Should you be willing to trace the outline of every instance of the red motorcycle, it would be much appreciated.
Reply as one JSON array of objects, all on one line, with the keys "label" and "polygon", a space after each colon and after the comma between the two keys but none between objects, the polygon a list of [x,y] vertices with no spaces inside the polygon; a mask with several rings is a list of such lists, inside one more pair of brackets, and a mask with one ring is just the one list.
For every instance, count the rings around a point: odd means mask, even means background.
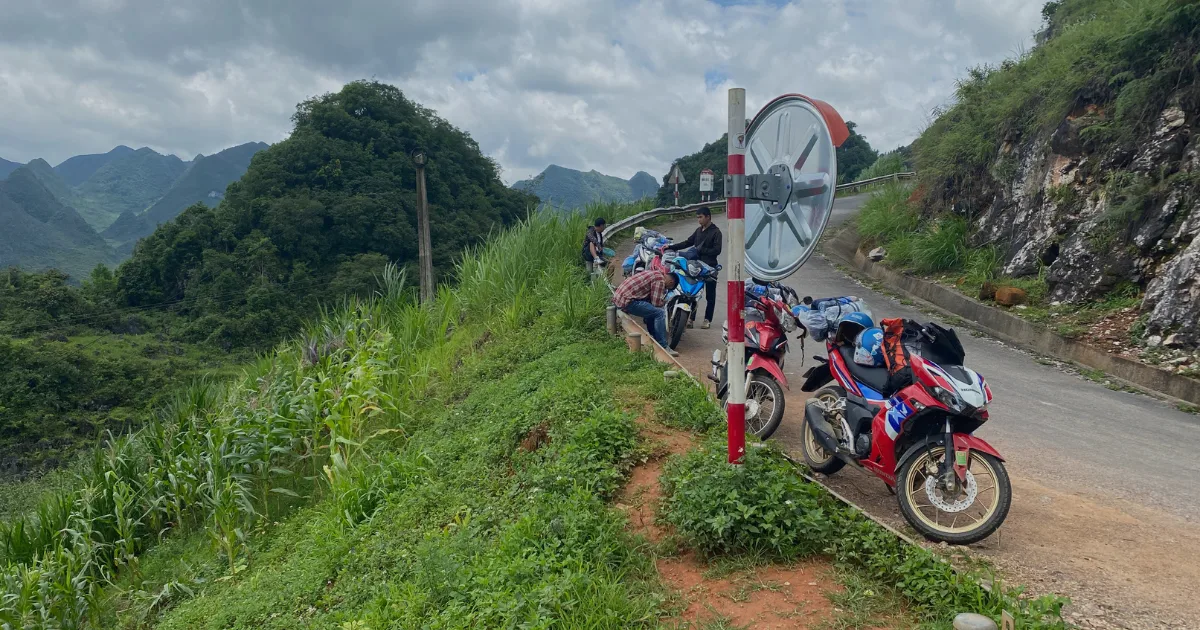
[{"label": "red motorcycle", "polygon": [[[787,334],[798,331],[803,354],[803,340],[808,331],[792,313],[789,302],[798,303],[796,293],[788,287],[773,284],[765,291],[762,286],[748,285],[746,290],[745,331],[746,398],[745,421],[746,432],[764,441],[773,434],[782,420],[785,408],[784,388],[790,389],[782,368],[788,348]],[[717,383],[717,396],[724,406],[728,401],[728,375],[724,348],[713,351],[711,380]],[[723,342],[728,345],[728,322],[724,323],[722,336]]]},{"label": "red motorcycle", "polygon": [[884,329],[892,328],[895,351],[903,347],[908,369],[897,370],[856,364],[852,336],[839,334],[827,341],[828,358],[814,357],[822,363],[807,370],[802,391],[816,391],[806,404],[801,444],[802,455],[811,469],[830,476],[849,463],[865,468],[883,480],[894,494],[907,521],[927,539],[955,544],[971,544],[989,536],[1004,520],[1011,504],[1011,487],[1002,456],[989,444],[972,433],[989,419],[987,407],[993,394],[981,375],[963,366],[965,353],[954,331],[932,324],[883,320]]}]

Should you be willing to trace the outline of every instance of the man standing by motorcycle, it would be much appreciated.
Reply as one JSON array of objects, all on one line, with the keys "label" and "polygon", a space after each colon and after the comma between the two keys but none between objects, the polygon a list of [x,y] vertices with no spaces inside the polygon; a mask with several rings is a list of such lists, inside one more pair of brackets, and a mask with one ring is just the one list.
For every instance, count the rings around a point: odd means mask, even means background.
[{"label": "man standing by motorcycle", "polygon": [[[696,251],[695,258],[715,269],[718,265],[718,257],[722,250],[722,235],[718,227],[712,223],[711,214],[709,208],[700,208],[696,211],[699,226],[690,237],[682,242],[670,245],[666,249],[676,251],[694,246]],[[716,303],[717,279],[713,277],[705,282],[705,296],[706,302],[705,317],[701,328],[709,328],[714,314]],[[696,313],[693,310],[687,327],[692,329]]]},{"label": "man standing by motorcycle", "polygon": [[648,269],[643,272],[635,274],[624,280],[614,293],[613,304],[629,315],[642,317],[646,327],[657,343],[671,356],[678,356],[677,352],[670,349],[666,334],[666,315],[664,307],[666,300],[666,293],[677,286],[678,280],[674,274],[662,269]]}]

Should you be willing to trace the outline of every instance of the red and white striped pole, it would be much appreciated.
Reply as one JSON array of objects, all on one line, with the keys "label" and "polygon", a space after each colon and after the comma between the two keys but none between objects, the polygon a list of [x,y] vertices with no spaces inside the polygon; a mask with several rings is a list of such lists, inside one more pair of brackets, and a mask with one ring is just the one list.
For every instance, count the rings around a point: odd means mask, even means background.
[{"label": "red and white striped pole", "polygon": [[727,410],[728,459],[730,463],[740,464],[745,451],[745,373],[746,361],[744,335],[744,243],[745,191],[745,136],[746,128],[745,105],[745,89],[733,88],[728,91],[728,146],[727,169],[730,185],[726,192],[728,228],[727,265],[731,275],[727,283],[728,348],[726,361],[729,392]]}]

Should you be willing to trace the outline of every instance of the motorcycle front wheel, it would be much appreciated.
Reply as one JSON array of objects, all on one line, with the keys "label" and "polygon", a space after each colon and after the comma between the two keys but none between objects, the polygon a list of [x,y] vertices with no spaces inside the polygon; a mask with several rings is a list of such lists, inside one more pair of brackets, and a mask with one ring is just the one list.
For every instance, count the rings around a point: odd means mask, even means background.
[{"label": "motorcycle front wheel", "polygon": [[748,374],[745,423],[747,434],[752,434],[760,440],[766,440],[776,431],[781,422],[785,410],[784,392],[781,386],[774,378],[761,374]]},{"label": "motorcycle front wheel", "polygon": [[[845,466],[845,462],[834,453],[827,452],[814,434],[812,427],[804,417],[802,435],[802,455],[809,468],[815,472],[827,475],[831,475],[839,471]],[[837,403],[841,399],[845,398],[845,390],[839,386],[831,384],[824,387],[813,394],[813,398],[829,404]],[[840,420],[827,419],[836,430],[840,427]]]},{"label": "motorcycle front wheel", "polygon": [[1011,504],[1011,485],[1003,462],[987,453],[971,450],[967,468],[967,481],[957,492],[949,493],[938,478],[937,473],[946,449],[940,444],[933,444],[925,450],[912,458],[902,466],[896,478],[896,494],[900,508],[907,521],[927,539],[959,545],[967,545],[980,541],[993,533],[1005,520]]},{"label": "motorcycle front wheel", "polygon": [[680,341],[689,318],[690,313],[681,309],[676,309],[672,315],[669,324],[669,345],[672,350],[676,348]]}]

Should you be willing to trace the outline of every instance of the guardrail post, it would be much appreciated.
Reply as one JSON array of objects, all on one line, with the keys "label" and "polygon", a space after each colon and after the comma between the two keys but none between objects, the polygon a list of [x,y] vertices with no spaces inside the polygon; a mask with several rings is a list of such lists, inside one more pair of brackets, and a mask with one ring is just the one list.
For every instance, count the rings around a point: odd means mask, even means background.
[{"label": "guardrail post", "polygon": [[728,237],[727,266],[730,272],[727,288],[728,347],[726,362],[728,378],[727,432],[728,450],[728,461],[733,464],[740,464],[745,451],[745,351],[743,311],[744,307],[745,215],[745,138],[747,122],[745,115],[745,89],[732,87],[728,92],[728,113],[727,172],[729,176],[729,188],[726,192]]},{"label": "guardrail post", "polygon": [[642,346],[642,334],[635,332],[627,335],[628,344],[631,350],[636,352],[641,350]]},{"label": "guardrail post", "polygon": [[617,335],[618,325],[617,307],[614,305],[609,305],[606,310],[606,317],[607,329],[609,334]]}]

